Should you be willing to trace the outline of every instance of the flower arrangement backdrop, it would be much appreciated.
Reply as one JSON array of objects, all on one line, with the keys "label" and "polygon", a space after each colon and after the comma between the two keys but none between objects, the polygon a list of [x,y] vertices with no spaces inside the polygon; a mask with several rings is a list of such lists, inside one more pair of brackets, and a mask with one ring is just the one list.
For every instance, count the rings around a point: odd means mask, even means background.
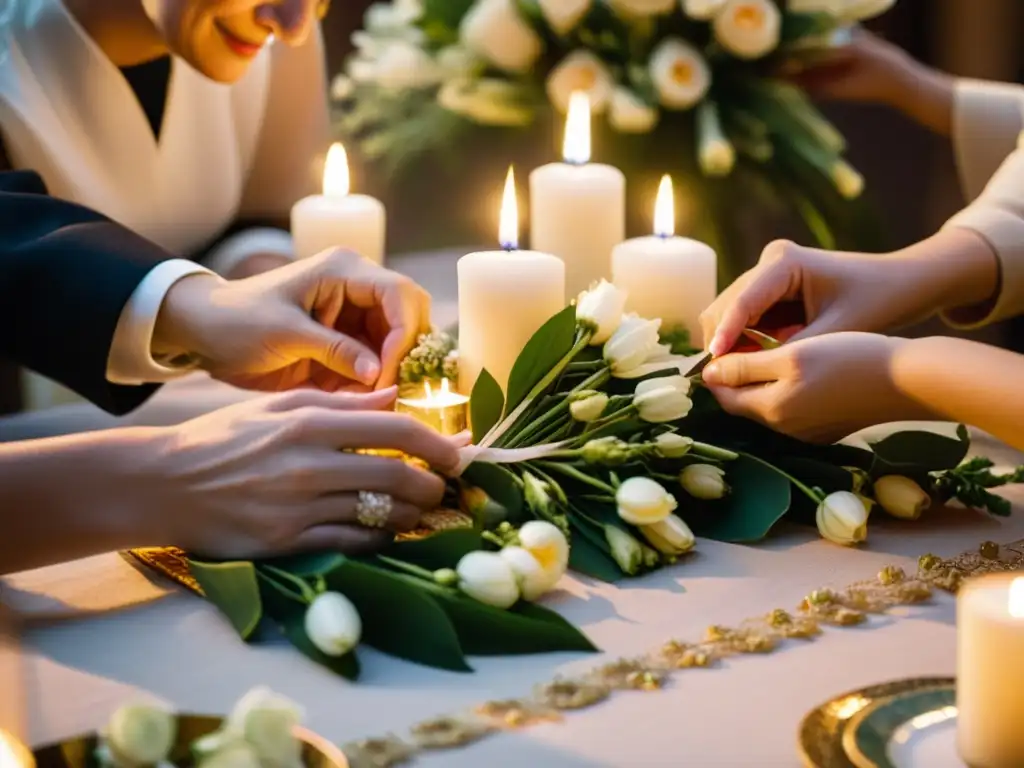
[{"label": "flower arrangement backdrop", "polygon": [[559,158],[565,111],[572,91],[587,91],[594,115],[594,160],[622,167],[629,179],[630,231],[649,231],[654,189],[662,173],[675,175],[682,191],[681,230],[713,244],[724,257],[726,280],[739,269],[738,251],[759,246],[742,240],[753,218],[795,218],[803,224],[802,236],[826,247],[877,248],[879,234],[862,195],[863,178],[844,158],[845,138],[781,73],[794,58],[813,57],[820,49],[841,43],[855,23],[888,10],[895,0],[429,0],[396,0],[371,6],[353,41],[356,51],[332,85],[338,132],[363,158],[367,187],[401,192],[408,208],[422,207],[425,200],[443,201],[446,215],[433,211],[437,229],[420,231],[422,246],[488,241],[493,238],[492,206],[480,205],[481,197],[495,191],[509,161],[527,170]]}]

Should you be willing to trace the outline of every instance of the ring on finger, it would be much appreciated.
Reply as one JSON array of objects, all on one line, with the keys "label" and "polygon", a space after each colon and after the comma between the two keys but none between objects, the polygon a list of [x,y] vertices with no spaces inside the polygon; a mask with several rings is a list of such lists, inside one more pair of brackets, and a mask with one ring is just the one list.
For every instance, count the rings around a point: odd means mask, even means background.
[{"label": "ring on finger", "polygon": [[359,491],[355,509],[357,522],[364,527],[380,529],[386,527],[394,506],[393,500],[390,494],[365,491]]}]

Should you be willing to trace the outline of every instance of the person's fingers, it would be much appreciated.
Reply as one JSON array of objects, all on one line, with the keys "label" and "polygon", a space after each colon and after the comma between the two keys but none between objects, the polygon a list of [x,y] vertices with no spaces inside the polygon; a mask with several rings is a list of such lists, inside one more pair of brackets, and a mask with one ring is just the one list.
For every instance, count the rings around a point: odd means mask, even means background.
[{"label": "person's fingers", "polygon": [[[359,499],[358,492],[349,492],[324,495],[319,497],[303,506],[302,514],[307,527],[334,524],[359,524]],[[388,529],[397,532],[405,532],[415,529],[420,519],[423,509],[393,496],[392,507],[385,524]]]},{"label": "person's fingers", "polygon": [[773,390],[776,384],[757,384],[750,386],[736,388],[724,386],[714,386],[708,387],[724,411],[733,415],[753,420],[771,426],[772,420],[770,415],[775,402],[775,396]]},{"label": "person's fingers", "polygon": [[709,353],[717,357],[724,355],[735,346],[745,328],[756,326],[763,314],[779,301],[794,298],[799,289],[798,273],[785,261],[777,261],[756,268],[757,272],[735,295],[721,313],[708,348]]},{"label": "person's fingers", "polygon": [[371,386],[377,382],[381,371],[381,362],[376,353],[363,343],[330,327],[321,324],[308,316],[296,313],[294,326],[288,329],[290,346],[300,355],[315,361],[346,378]]},{"label": "person's fingers", "polygon": [[444,495],[445,483],[439,476],[415,466],[400,458],[340,452],[328,454],[303,470],[301,477],[304,488],[313,493],[324,495],[366,491],[389,494],[395,500],[401,500],[421,509],[433,509],[439,505]]},{"label": "person's fingers", "polygon": [[299,389],[268,398],[267,411],[274,413],[280,413],[307,408],[321,408],[340,411],[384,411],[392,406],[397,395],[397,387],[390,388],[359,394],[343,392],[328,392],[312,388]]},{"label": "person's fingers", "polygon": [[381,348],[381,358],[382,372],[379,385],[390,385],[395,381],[402,360],[415,345],[417,339],[422,330],[423,306],[429,313],[429,297],[423,289],[410,281],[388,281],[381,296],[381,308],[388,326],[388,331]]},{"label": "person's fingers", "polygon": [[325,524],[311,527],[301,532],[296,538],[291,549],[295,552],[307,552],[334,551],[353,556],[373,553],[382,549],[394,540],[393,534],[388,531],[372,529],[356,525],[334,524]]},{"label": "person's fingers", "polygon": [[704,383],[711,387],[721,387],[738,388],[756,384],[763,384],[779,380],[789,368],[789,351],[783,347],[775,349],[756,352],[728,354],[709,363],[704,370],[702,376]]}]

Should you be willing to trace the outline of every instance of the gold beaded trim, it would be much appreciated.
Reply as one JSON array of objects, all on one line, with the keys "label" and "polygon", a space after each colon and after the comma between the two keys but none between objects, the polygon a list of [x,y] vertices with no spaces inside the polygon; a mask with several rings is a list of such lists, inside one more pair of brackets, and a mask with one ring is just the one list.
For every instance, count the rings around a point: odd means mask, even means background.
[{"label": "gold beaded trim", "polygon": [[874,578],[856,582],[841,590],[826,588],[811,591],[792,612],[781,608],[744,621],[735,627],[710,626],[699,641],[670,640],[643,656],[603,664],[575,678],[561,678],[536,686],[532,694],[521,699],[486,702],[466,712],[436,718],[414,725],[407,739],[393,734],[344,744],[342,748],[354,768],[388,768],[409,762],[420,751],[462,747],[495,733],[560,719],[563,712],[595,706],[618,691],[659,691],[676,671],[713,665],[725,658],[741,654],[770,653],[786,640],[814,641],[826,627],[847,627],[863,623],[869,614],[880,614],[896,607],[928,601],[936,589],[956,594],[965,579],[986,574],[1024,570],[1024,540],[1003,546],[991,542],[947,560],[930,554],[919,557],[916,575],[910,576],[899,566],[885,566]]}]

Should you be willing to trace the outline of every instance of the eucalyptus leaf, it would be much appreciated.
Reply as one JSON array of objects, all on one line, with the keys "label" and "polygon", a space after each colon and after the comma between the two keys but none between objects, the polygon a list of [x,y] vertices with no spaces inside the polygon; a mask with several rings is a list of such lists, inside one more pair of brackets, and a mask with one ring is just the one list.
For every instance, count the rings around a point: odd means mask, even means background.
[{"label": "eucalyptus leaf", "polygon": [[506,416],[516,409],[531,391],[556,365],[573,347],[576,329],[575,307],[570,305],[548,320],[529,340],[517,358],[510,373],[507,390],[507,399],[504,406]]},{"label": "eucalyptus leaf", "polygon": [[263,614],[263,609],[255,567],[252,562],[244,561],[213,563],[189,560],[189,570],[201,587],[206,598],[220,610],[243,640],[249,639],[259,624]]},{"label": "eucalyptus leaf", "polygon": [[732,490],[730,495],[721,500],[717,516],[710,516],[693,530],[697,535],[725,542],[742,543],[758,541],[766,537],[772,528],[789,510],[792,500],[791,483],[779,470],[745,455],[728,464],[727,480]]},{"label": "eucalyptus leaf", "polygon": [[474,386],[470,400],[470,414],[473,437],[474,442],[479,443],[491,428],[500,420],[504,406],[504,398],[501,388],[490,372],[484,369],[480,374]]},{"label": "eucalyptus leaf", "polygon": [[877,459],[872,469],[872,477],[878,477],[885,474],[905,474],[909,472],[916,474],[952,469],[959,465],[966,457],[970,448],[970,439],[966,429],[961,425],[958,429],[958,437],[954,438],[926,431],[906,431],[893,434],[870,445]]},{"label": "eucalyptus leaf", "polygon": [[401,541],[394,543],[386,553],[390,557],[431,570],[446,568],[454,568],[464,555],[482,548],[482,540],[479,532],[471,529],[456,529],[439,532],[419,540]]},{"label": "eucalyptus leaf", "polygon": [[463,474],[463,479],[469,484],[480,488],[495,502],[504,507],[507,512],[509,522],[514,524],[523,520],[524,500],[519,480],[513,472],[500,465],[482,462],[478,462],[470,465]]}]

